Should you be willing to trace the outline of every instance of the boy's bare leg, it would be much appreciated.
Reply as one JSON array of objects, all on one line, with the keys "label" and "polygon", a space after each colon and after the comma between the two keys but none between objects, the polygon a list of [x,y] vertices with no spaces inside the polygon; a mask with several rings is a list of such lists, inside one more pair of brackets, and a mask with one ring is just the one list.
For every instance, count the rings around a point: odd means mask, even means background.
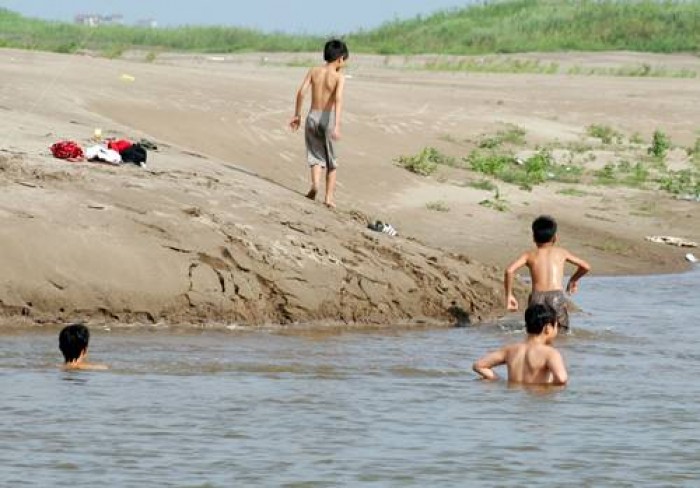
[{"label": "boy's bare leg", "polygon": [[336,206],[334,199],[334,196],[336,184],[336,169],[328,169],[326,176],[326,188],[325,205],[331,208],[335,208]]},{"label": "boy's bare leg", "polygon": [[310,190],[306,195],[306,197],[312,200],[315,200],[317,195],[320,184],[321,174],[322,169],[319,165],[311,166],[311,181],[312,185]]}]

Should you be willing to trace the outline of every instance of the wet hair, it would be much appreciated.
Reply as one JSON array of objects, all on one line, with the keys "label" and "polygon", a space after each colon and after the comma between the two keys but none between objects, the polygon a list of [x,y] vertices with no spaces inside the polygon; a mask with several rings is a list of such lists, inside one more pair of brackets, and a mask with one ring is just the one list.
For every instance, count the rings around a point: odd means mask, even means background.
[{"label": "wet hair", "polygon": [[528,334],[537,335],[541,334],[546,325],[550,325],[555,326],[557,319],[556,311],[550,306],[545,304],[534,304],[529,306],[525,312],[526,330]]},{"label": "wet hair", "polygon": [[88,346],[90,333],[87,327],[81,324],[72,324],[63,328],[59,335],[59,348],[63,354],[66,363],[77,360],[83,352]]},{"label": "wet hair", "polygon": [[533,240],[538,244],[544,244],[552,242],[557,233],[557,224],[553,217],[543,215],[534,220],[532,224]]},{"label": "wet hair", "polygon": [[329,63],[332,63],[340,58],[347,59],[349,56],[349,51],[346,43],[340,40],[336,39],[332,39],[325,44],[324,51],[324,60]]}]

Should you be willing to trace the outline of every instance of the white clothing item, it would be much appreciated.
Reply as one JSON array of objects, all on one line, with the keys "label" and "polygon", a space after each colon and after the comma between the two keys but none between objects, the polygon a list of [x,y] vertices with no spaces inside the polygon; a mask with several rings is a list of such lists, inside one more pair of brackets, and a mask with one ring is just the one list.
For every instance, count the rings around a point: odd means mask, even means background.
[{"label": "white clothing item", "polygon": [[85,157],[89,160],[97,160],[109,163],[115,165],[120,165],[122,161],[121,155],[116,151],[109,149],[104,146],[100,145],[96,145],[90,147],[85,150]]}]

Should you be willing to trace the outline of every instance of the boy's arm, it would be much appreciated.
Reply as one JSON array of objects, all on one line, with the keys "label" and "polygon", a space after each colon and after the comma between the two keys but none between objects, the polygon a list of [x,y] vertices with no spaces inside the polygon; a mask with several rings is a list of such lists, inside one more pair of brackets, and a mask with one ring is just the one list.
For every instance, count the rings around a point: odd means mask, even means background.
[{"label": "boy's arm", "polygon": [[506,306],[507,311],[517,311],[519,307],[517,300],[513,294],[513,282],[516,271],[522,267],[527,263],[527,254],[526,252],[509,265],[504,274],[504,283]]},{"label": "boy's arm", "polygon": [[565,365],[564,361],[559,351],[553,349],[550,354],[547,363],[549,370],[552,374],[553,378],[553,383],[556,385],[565,385],[568,381],[568,374]]},{"label": "boy's arm", "polygon": [[332,138],[336,140],[340,139],[340,131],[342,114],[344,103],[344,91],[345,77],[340,73],[338,83],[336,87],[335,100],[335,126],[332,133]]},{"label": "boy's arm", "polygon": [[567,251],[566,261],[571,263],[577,266],[577,270],[571,277],[567,285],[567,293],[574,294],[578,289],[578,280],[590,271],[590,266],[587,262],[580,258],[572,254]]},{"label": "boy's arm", "polygon": [[499,378],[492,368],[506,363],[506,348],[501,349],[490,353],[480,359],[473,364],[473,370],[486,380],[496,380]]},{"label": "boy's arm", "polygon": [[301,112],[304,100],[304,94],[308,89],[311,83],[311,70],[309,70],[297,92],[296,98],[295,109],[294,115],[289,124],[292,130],[295,131],[299,129],[301,121]]}]

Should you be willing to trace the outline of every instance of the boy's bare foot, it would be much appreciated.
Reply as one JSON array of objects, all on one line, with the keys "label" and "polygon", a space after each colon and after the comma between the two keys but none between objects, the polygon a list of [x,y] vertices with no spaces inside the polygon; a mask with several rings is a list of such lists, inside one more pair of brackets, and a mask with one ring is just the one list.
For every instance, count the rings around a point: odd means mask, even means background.
[{"label": "boy's bare foot", "polygon": [[326,201],[325,204],[328,208],[333,209],[337,208],[336,207],[336,204],[334,202],[330,201]]},{"label": "boy's bare foot", "polygon": [[313,188],[306,194],[306,198],[313,200],[316,200],[317,190]]}]

